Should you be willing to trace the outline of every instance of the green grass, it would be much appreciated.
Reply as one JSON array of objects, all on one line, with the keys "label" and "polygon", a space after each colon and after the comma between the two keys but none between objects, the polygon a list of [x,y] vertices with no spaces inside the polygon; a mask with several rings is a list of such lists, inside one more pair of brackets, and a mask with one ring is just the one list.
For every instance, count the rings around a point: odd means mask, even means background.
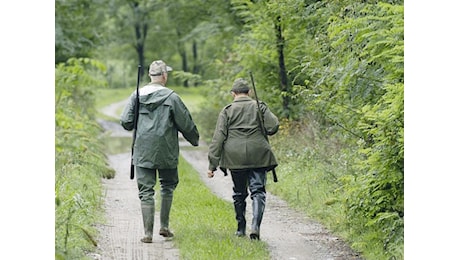
[{"label": "green grass", "polygon": [[203,88],[201,87],[187,87],[189,88],[173,86],[169,88],[173,89],[178,95],[179,95],[190,111],[193,117],[196,118],[193,114],[198,112],[199,107],[201,103],[206,101],[206,98],[203,93]]},{"label": "green grass", "polygon": [[269,255],[268,246],[264,241],[253,241],[248,238],[240,238],[233,235],[237,226],[232,203],[216,197],[202,182],[197,172],[181,157],[179,161],[179,170],[180,182],[176,190],[170,218],[170,226],[175,232],[175,236],[174,240],[180,251],[182,259],[262,259],[270,259]]}]

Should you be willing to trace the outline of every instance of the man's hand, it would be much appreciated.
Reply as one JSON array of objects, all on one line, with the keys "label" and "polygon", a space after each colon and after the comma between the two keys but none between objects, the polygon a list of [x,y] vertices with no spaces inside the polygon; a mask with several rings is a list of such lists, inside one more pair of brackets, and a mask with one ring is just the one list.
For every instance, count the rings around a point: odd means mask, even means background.
[{"label": "man's hand", "polygon": [[208,178],[213,178],[214,176],[214,171],[208,170],[207,172]]}]

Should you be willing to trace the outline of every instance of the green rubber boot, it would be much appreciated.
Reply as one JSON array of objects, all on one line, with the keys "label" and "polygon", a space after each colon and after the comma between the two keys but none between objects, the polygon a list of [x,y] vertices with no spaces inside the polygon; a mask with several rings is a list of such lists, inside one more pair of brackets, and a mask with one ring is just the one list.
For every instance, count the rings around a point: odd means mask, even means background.
[{"label": "green rubber boot", "polygon": [[160,215],[161,228],[160,229],[159,234],[164,237],[173,237],[174,235],[169,229],[169,217],[172,204],[173,198],[168,196],[162,196],[161,206]]},{"label": "green rubber boot", "polygon": [[144,236],[141,240],[141,242],[146,243],[152,243],[153,229],[154,223],[155,205],[153,201],[153,204],[147,204],[141,203],[141,208],[143,221],[144,231]]}]

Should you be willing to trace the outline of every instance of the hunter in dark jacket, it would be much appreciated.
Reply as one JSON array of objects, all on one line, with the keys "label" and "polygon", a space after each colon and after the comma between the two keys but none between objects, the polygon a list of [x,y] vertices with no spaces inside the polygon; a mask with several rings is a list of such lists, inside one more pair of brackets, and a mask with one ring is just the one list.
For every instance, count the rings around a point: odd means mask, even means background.
[{"label": "hunter in dark jacket", "polygon": [[231,92],[234,98],[233,102],[222,109],[218,118],[212,141],[209,147],[208,159],[209,163],[208,172],[208,177],[212,178],[218,166],[230,170],[234,186],[233,199],[238,226],[236,236],[245,236],[246,224],[245,216],[246,200],[248,193],[248,187],[251,194],[253,213],[252,230],[250,234],[250,239],[259,239],[260,233],[260,226],[264,212],[266,195],[265,188],[267,171],[276,167],[277,162],[269,143],[262,131],[263,126],[267,135],[273,135],[278,131],[279,125],[278,119],[269,109],[265,103],[259,102],[262,117],[261,121],[258,116],[258,105],[256,101],[249,97],[249,87],[247,81],[241,78],[235,80]]}]

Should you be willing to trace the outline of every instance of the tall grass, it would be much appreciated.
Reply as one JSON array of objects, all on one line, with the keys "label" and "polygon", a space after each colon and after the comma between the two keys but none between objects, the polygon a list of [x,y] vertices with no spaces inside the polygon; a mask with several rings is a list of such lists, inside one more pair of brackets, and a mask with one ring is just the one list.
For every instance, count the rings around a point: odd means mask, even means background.
[{"label": "tall grass", "polygon": [[[277,157],[279,165],[277,172],[279,177],[279,183],[273,184],[269,178],[268,189],[275,194],[287,201],[290,206],[301,211],[306,215],[320,222],[336,234],[343,238],[367,259],[388,259],[388,253],[384,244],[382,231],[366,224],[369,220],[365,218],[351,218],[346,203],[347,198],[344,189],[344,182],[359,174],[353,171],[352,163],[357,155],[357,147],[346,143],[347,139],[340,135],[334,136],[334,131],[323,132],[318,130],[312,121],[306,120],[298,123],[283,121],[279,133],[271,138],[271,143]],[[402,244],[390,244],[395,247],[394,252],[402,248]]]},{"label": "tall grass", "polygon": [[308,216],[318,220],[330,228],[337,229],[336,224],[343,223],[345,215],[337,214],[342,211],[341,205],[337,201],[340,196],[337,192],[338,185],[337,178],[341,171],[343,171],[343,167],[334,161],[335,154],[338,148],[332,146],[319,138],[319,133],[312,128],[306,127],[302,124],[294,124],[284,121],[281,126],[279,133],[271,138],[271,143],[279,163],[278,172],[280,183],[276,184],[268,183],[270,191],[286,200],[290,206],[304,212]]}]

